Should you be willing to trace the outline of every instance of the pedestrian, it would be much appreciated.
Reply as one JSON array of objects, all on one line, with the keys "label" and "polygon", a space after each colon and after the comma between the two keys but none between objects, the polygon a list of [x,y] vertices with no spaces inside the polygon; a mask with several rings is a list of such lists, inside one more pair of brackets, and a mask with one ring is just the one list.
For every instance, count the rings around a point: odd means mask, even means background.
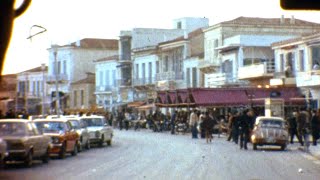
[{"label": "pedestrian", "polygon": [[304,147],[304,140],[302,139],[304,136],[304,132],[307,119],[306,115],[303,111],[302,113],[301,110],[297,110],[296,115],[297,129],[298,139],[302,147],[303,145]]},{"label": "pedestrian", "polygon": [[240,143],[240,149],[245,148],[243,149],[247,150],[247,143],[249,138],[250,130],[250,123],[251,119],[250,114],[248,110],[244,110],[242,115],[240,116],[239,121]]},{"label": "pedestrian", "polygon": [[212,142],[213,136],[212,136],[214,124],[214,120],[210,117],[208,112],[206,112],[203,119],[204,119],[203,122],[202,122],[205,133],[206,143]]},{"label": "pedestrian", "polygon": [[178,113],[178,112],[179,111],[175,110],[171,117],[171,123],[170,121],[171,125],[171,134],[175,134],[175,125],[176,117]]},{"label": "pedestrian", "polygon": [[123,122],[124,116],[123,112],[120,111],[122,110],[118,110],[117,120],[119,124],[119,129],[122,130],[123,128]]},{"label": "pedestrian", "polygon": [[194,139],[198,138],[198,132],[197,127],[199,119],[197,114],[197,110],[196,109],[190,114],[190,118],[189,123],[192,133],[192,138],[196,138]]},{"label": "pedestrian", "polygon": [[314,111],[312,116],[311,123],[312,139],[313,145],[315,146],[317,145],[317,141],[320,137],[320,109],[317,110],[319,111]]},{"label": "pedestrian", "polygon": [[205,132],[203,124],[204,118],[206,117],[204,112],[201,112],[199,116],[199,118],[198,131],[200,132],[200,136],[203,140],[205,137]]},{"label": "pedestrian", "polygon": [[232,134],[233,142],[236,144],[238,144],[239,138],[239,129],[240,125],[239,127],[240,121],[240,113],[238,111],[234,111],[233,115],[234,119],[232,125]]},{"label": "pedestrian", "polygon": [[296,116],[295,118],[296,114],[296,112],[295,112],[292,114],[294,115],[287,118],[288,126],[289,133],[290,137],[290,143],[293,144],[294,142],[294,137],[296,136],[300,143],[302,144],[302,142],[299,136],[298,137],[297,128]]},{"label": "pedestrian", "polygon": [[234,116],[230,111],[228,114],[228,134],[227,141],[230,141],[232,137],[232,129],[235,117]]},{"label": "pedestrian", "polygon": [[129,121],[131,120],[130,115],[128,111],[126,111],[124,117],[125,115],[124,121],[125,125],[125,129],[128,130],[129,128]]}]

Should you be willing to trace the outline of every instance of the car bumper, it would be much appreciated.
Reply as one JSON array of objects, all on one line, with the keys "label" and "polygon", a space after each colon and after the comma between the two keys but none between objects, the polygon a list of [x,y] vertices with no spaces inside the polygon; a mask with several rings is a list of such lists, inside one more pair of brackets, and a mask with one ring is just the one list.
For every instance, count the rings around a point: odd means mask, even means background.
[{"label": "car bumper", "polygon": [[51,147],[49,153],[51,154],[55,154],[60,153],[63,145],[62,143],[60,144],[51,144]]},{"label": "car bumper", "polygon": [[254,144],[261,145],[286,145],[288,141],[287,140],[279,139],[268,139],[262,138],[260,139],[256,139],[252,140],[253,145]]},{"label": "car bumper", "polygon": [[4,157],[4,160],[21,160],[26,159],[24,158],[28,155],[27,154],[26,150],[10,150],[6,153],[8,154]]},{"label": "car bumper", "polygon": [[97,143],[101,142],[101,139],[99,138],[90,138],[90,143]]}]

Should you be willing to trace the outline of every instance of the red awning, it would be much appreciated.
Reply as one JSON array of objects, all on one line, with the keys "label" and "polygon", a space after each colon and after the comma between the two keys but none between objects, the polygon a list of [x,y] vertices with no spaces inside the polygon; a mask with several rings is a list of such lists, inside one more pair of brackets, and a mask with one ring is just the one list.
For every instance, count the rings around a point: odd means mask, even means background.
[{"label": "red awning", "polygon": [[247,105],[249,102],[245,92],[243,89],[230,89],[220,88],[218,89],[196,89],[192,90],[192,94],[194,99],[197,106],[217,106],[236,105]]}]

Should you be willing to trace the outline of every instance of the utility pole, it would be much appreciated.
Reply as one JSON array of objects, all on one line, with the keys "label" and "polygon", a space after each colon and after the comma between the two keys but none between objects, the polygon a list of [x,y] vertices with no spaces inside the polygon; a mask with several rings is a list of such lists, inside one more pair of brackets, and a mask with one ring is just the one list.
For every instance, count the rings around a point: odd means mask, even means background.
[{"label": "utility pole", "polygon": [[56,50],[55,49],[54,54],[55,67],[54,69],[55,79],[56,95],[56,107],[55,105],[56,112],[58,116],[59,118],[60,116],[60,99],[59,92],[58,77],[59,76],[58,73],[58,69],[57,54]]},{"label": "utility pole", "polygon": [[44,73],[45,69],[45,64],[43,63],[41,64],[42,76],[42,117],[46,116],[45,115],[45,93],[46,95],[45,91],[46,93],[45,86],[45,77]]}]

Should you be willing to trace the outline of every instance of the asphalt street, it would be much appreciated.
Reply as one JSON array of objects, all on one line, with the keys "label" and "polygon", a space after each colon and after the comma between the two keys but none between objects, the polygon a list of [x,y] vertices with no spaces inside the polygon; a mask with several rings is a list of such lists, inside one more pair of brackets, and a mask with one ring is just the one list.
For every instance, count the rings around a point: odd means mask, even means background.
[{"label": "asphalt street", "polygon": [[52,180],[94,179],[160,179],[193,179],[206,179],[229,180],[273,179],[277,180],[284,179],[292,180],[296,179],[311,180],[320,180],[320,161],[312,156],[298,150],[298,144],[294,145],[290,145],[286,151],[281,151],[276,148],[269,147],[261,148],[255,152],[249,143],[249,150],[240,150],[238,145],[227,141],[225,137],[214,137],[212,144],[207,144],[204,139],[191,139],[191,135],[172,135],[167,132],[163,133],[155,133],[148,130],[136,131],[131,130],[127,131],[123,131],[115,130],[115,134],[113,143],[111,147],[107,146],[101,148],[97,147],[90,150],[80,153],[75,157],[69,156],[65,159],[61,159],[53,158],[47,165],[35,160],[32,168],[26,168],[18,164],[10,164],[4,169],[0,171],[0,179],[35,180]]}]

